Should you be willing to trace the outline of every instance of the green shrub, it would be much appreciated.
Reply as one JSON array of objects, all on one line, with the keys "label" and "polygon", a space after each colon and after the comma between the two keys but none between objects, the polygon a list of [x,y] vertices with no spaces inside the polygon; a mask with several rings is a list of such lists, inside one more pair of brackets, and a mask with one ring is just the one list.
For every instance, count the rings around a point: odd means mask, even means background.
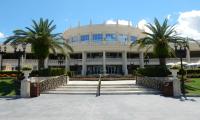
[{"label": "green shrub", "polygon": [[39,70],[35,70],[31,72],[30,76],[33,76],[31,77],[36,76],[44,76],[42,77],[50,76],[55,76],[64,75],[66,72],[64,68],[49,68],[47,69]]},{"label": "green shrub", "polygon": [[188,79],[189,78],[199,78],[200,76],[200,68],[195,68],[197,69],[187,69],[186,71]]},{"label": "green shrub", "polygon": [[66,71],[66,75],[70,77],[71,77],[75,74],[71,71]]},{"label": "green shrub", "polygon": [[183,75],[181,74],[186,75],[186,70],[182,69],[180,69],[177,74],[179,75]]},{"label": "green shrub", "polygon": [[156,77],[166,77],[171,74],[171,73],[167,67],[161,66],[153,66],[149,67],[141,68],[137,69],[136,74],[140,76]]}]

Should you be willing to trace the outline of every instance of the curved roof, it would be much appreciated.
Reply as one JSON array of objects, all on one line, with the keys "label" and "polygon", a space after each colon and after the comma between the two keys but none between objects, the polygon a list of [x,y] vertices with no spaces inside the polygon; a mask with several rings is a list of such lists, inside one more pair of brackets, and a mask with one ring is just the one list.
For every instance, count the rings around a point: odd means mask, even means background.
[{"label": "curved roof", "polygon": [[90,24],[92,25],[80,26],[75,28],[71,28],[67,30],[63,33],[63,37],[66,39],[70,37],[71,36],[81,35],[84,34],[101,33],[116,33],[121,34],[134,35],[138,37],[139,38],[144,37],[144,34],[142,34],[142,30],[141,30],[137,28],[132,27],[132,26],[116,24],[94,24],[96,25]]}]

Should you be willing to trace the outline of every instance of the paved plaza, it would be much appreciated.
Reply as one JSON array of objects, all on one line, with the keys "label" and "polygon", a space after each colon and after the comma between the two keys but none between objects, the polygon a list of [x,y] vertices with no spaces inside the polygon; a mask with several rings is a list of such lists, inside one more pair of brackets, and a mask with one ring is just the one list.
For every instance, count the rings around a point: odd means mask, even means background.
[{"label": "paved plaza", "polygon": [[200,98],[187,98],[190,100],[183,101],[173,98],[165,97],[158,95],[102,95],[99,97],[95,97],[95,95],[74,95],[52,94],[43,94],[39,97],[35,98],[26,98],[28,99],[21,98],[17,99],[7,98],[0,98],[0,119],[3,120],[198,120],[200,113]]}]

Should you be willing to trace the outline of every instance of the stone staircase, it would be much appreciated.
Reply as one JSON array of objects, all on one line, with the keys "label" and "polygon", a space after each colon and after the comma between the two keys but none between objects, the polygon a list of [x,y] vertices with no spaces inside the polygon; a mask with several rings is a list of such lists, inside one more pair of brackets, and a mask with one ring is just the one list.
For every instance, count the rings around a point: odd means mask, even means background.
[{"label": "stone staircase", "polygon": [[[121,81],[102,81],[101,84],[101,92],[100,90],[101,95],[105,95],[124,94],[160,94],[160,91],[155,90],[153,89],[145,88],[141,86],[139,86],[135,84],[135,80],[123,80]],[[65,86],[61,86],[58,88],[48,91],[41,93],[44,94],[67,94],[76,95],[87,94],[96,95],[97,91],[97,89],[98,81],[69,81],[69,83]]]}]

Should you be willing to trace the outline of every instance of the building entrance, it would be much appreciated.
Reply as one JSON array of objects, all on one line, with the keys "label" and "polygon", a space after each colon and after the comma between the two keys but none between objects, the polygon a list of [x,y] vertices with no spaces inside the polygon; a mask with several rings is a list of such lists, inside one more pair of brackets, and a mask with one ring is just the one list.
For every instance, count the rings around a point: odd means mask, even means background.
[{"label": "building entrance", "polygon": [[122,67],[122,65],[107,65],[106,68],[106,73],[109,74],[123,74]]},{"label": "building entrance", "polygon": [[87,68],[87,75],[96,74],[102,74],[103,72],[103,66],[101,65],[88,65]]}]

